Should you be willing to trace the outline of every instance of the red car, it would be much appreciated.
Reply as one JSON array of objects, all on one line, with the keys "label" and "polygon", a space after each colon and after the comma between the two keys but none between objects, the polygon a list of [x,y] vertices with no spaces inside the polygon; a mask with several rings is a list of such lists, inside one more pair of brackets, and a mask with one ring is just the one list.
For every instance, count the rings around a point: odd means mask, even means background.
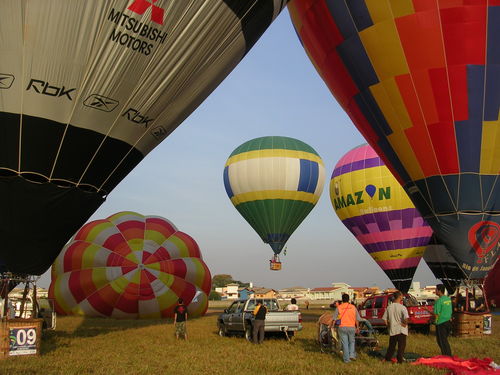
[{"label": "red car", "polygon": [[[360,317],[367,319],[372,324],[374,328],[386,328],[386,324],[382,318],[389,303],[391,303],[394,298],[392,293],[388,294],[377,295],[369,297],[363,302],[359,308]],[[419,305],[416,299],[411,294],[406,294],[403,299],[403,304],[407,307],[409,315],[409,323],[410,329],[415,329],[425,333],[429,333],[433,309],[433,306],[423,306]]]}]

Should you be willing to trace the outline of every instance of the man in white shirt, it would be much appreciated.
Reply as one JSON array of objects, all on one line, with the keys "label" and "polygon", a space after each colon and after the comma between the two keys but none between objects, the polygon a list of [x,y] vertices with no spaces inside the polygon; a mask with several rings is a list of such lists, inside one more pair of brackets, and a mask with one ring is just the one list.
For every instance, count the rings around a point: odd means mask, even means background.
[{"label": "man in white shirt", "polygon": [[401,303],[403,297],[401,291],[396,291],[394,294],[394,299],[393,303],[389,305],[384,313],[383,318],[388,327],[390,337],[389,344],[385,358],[386,361],[391,361],[397,344],[398,348],[397,355],[397,360],[399,364],[404,362],[403,356],[406,345],[406,339],[408,335],[408,324],[409,315],[406,307]]},{"label": "man in white shirt", "polygon": [[286,306],[286,311],[295,311],[299,310],[299,308],[297,304],[297,302],[295,298],[292,298],[291,301],[291,303]]}]

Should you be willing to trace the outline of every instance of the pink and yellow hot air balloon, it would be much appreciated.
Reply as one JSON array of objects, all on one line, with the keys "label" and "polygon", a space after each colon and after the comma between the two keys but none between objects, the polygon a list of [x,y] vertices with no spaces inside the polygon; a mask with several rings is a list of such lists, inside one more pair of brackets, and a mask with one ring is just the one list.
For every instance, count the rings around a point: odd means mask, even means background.
[{"label": "pink and yellow hot air balloon", "polygon": [[333,207],[341,220],[392,281],[395,287],[403,292],[407,292],[411,284],[412,278],[432,235],[432,230],[423,219],[399,183],[372,148],[368,145],[362,145],[350,151],[342,157],[335,167],[332,176],[330,184],[330,195]]},{"label": "pink and yellow hot air balloon", "polygon": [[83,226],[57,258],[52,268],[52,280],[48,295],[55,300],[57,313],[70,315],[101,316],[119,318],[163,318],[173,316],[173,311],[179,298],[183,298],[190,316],[199,316],[204,314],[208,306],[208,297],[211,287],[211,276],[208,268],[202,259],[200,249],[192,237],[180,231],[167,219],[156,216],[144,216],[134,212],[121,212],[102,220],[93,221]]}]

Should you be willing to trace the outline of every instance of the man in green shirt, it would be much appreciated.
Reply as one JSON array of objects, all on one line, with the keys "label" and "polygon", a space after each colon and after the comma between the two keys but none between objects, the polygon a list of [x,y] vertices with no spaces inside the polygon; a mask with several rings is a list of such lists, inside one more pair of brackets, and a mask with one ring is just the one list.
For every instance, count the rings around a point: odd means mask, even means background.
[{"label": "man in green shirt", "polygon": [[452,356],[451,349],[448,341],[448,337],[452,330],[451,320],[452,314],[452,303],[450,297],[445,295],[445,287],[442,283],[436,286],[436,294],[439,298],[434,305],[434,309],[436,329],[436,336],[437,342],[441,350],[441,355]]}]

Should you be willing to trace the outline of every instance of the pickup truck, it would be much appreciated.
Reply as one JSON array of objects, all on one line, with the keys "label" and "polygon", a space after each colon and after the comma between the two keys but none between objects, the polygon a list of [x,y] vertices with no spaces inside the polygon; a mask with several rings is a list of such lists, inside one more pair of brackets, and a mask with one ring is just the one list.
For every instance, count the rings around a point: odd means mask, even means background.
[{"label": "pickup truck", "polygon": [[[247,340],[252,341],[252,330],[254,318],[252,313],[256,305],[256,299],[248,299],[246,300],[238,300],[232,303],[230,307],[226,309],[219,316],[217,320],[218,332],[220,336],[226,336],[232,334],[243,334]],[[277,300],[273,298],[262,298],[262,303],[266,306],[268,311],[266,316],[264,329],[266,333],[283,332],[288,339],[293,337],[294,333],[302,329],[302,317],[300,311],[282,311]]]},{"label": "pickup truck", "polygon": [[[387,306],[391,303],[394,298],[392,293],[368,297],[360,306],[358,310],[361,317],[366,319],[371,323],[374,328],[382,329],[386,328],[385,322],[382,318]],[[415,298],[409,294],[404,294],[403,303],[407,308],[409,315],[409,321],[408,323],[410,328],[425,333],[429,333],[432,316],[433,308],[432,306],[420,306]]]}]

